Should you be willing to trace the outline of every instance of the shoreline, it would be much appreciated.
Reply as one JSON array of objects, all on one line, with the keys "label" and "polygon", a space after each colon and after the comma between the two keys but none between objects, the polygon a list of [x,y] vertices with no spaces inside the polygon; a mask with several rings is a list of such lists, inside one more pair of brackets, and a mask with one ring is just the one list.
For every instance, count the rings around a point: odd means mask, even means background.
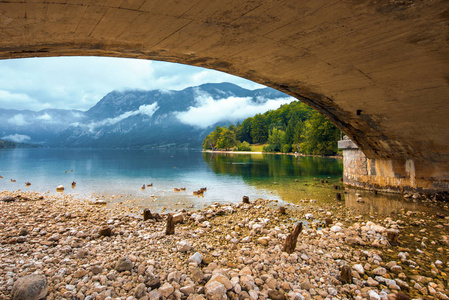
[{"label": "shoreline", "polygon": [[284,155],[288,155],[306,157],[315,157],[330,158],[334,158],[343,159],[343,156],[337,155],[330,156],[320,155],[313,155],[298,153],[292,153],[272,152],[262,152],[242,151],[222,150],[202,150],[202,152],[211,153],[217,153],[238,154],[265,154]]},{"label": "shoreline", "polygon": [[[436,299],[447,299],[449,292],[448,280],[449,268],[448,255],[449,237],[443,234],[449,231],[449,216],[432,218],[417,211],[408,211],[393,218],[359,214],[345,207],[342,202],[322,206],[285,204],[286,214],[281,213],[278,202],[251,198],[250,203],[214,204],[197,211],[183,211],[181,223],[176,224],[174,235],[165,235],[167,214],[162,214],[162,219],[143,221],[142,216],[130,214],[129,208],[119,203],[108,208],[101,205],[89,205],[87,199],[75,199],[68,195],[41,195],[35,192],[11,192],[0,192],[0,265],[0,299],[9,299],[13,285],[20,278],[33,273],[46,277],[48,289],[47,299],[75,298],[80,299],[247,299],[364,299],[395,299],[400,292],[418,300],[430,296]],[[287,236],[300,220],[305,225],[292,255],[282,251]],[[341,278],[343,265],[350,266],[349,279]],[[409,242],[405,242],[407,229],[415,234]],[[389,232],[398,233],[399,238],[393,243]],[[429,248],[416,251],[422,241]],[[101,236],[102,229],[109,229],[110,235]],[[14,201],[4,202],[5,196],[15,197]],[[119,261],[127,261],[123,270],[118,265]],[[441,234],[432,235],[437,225]],[[320,228],[327,222],[333,222],[328,226]]]}]

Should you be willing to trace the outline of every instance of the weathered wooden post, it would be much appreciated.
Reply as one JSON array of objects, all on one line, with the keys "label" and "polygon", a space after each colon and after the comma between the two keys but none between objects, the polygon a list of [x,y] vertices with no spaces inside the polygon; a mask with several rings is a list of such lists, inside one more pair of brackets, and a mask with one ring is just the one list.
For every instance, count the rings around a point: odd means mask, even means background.
[{"label": "weathered wooden post", "polygon": [[143,220],[145,221],[149,219],[153,219],[153,216],[150,210],[151,209],[145,208],[143,212]]},{"label": "weathered wooden post", "polygon": [[173,215],[172,214],[168,214],[167,221],[166,231],[166,235],[173,235],[175,232],[175,224],[173,219]]},{"label": "weathered wooden post", "polygon": [[286,208],[284,206],[280,206],[279,209],[279,213],[282,214],[286,214]]},{"label": "weathered wooden post", "polygon": [[302,230],[302,222],[298,223],[300,224],[297,224],[292,234],[289,234],[286,239],[284,246],[283,251],[288,253],[290,254],[294,252],[299,234]]}]

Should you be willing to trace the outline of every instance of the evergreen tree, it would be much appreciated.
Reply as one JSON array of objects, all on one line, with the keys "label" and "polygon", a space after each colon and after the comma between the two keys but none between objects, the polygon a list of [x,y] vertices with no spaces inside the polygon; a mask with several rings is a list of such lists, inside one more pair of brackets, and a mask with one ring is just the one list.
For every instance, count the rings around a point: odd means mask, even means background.
[{"label": "evergreen tree", "polygon": [[261,114],[257,114],[253,119],[251,125],[251,138],[253,143],[258,143],[262,144],[266,142],[268,138],[268,129],[265,117]]}]

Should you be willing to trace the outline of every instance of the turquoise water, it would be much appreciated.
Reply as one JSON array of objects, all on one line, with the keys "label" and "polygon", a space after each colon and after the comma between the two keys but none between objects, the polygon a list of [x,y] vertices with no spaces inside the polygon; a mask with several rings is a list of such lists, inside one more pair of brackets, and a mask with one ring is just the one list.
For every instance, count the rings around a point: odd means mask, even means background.
[{"label": "turquoise water", "polygon": [[[0,190],[17,191],[36,191],[44,193],[56,193],[56,187],[62,184],[65,188],[64,193],[87,197],[92,196],[107,199],[117,195],[138,199],[143,203],[154,202],[160,206],[164,206],[179,202],[193,206],[218,202],[240,202],[244,194],[252,199],[261,198],[292,202],[301,197],[320,197],[318,192],[306,187],[319,186],[318,191],[323,191],[322,185],[317,184],[320,178],[330,182],[326,186],[338,182],[338,178],[342,176],[342,163],[340,159],[296,156],[288,155],[205,153],[194,151],[99,149],[43,149],[16,149],[0,151]],[[208,187],[203,197],[194,196],[192,192],[203,187]],[[173,188],[186,188],[186,191],[174,192]],[[71,188],[72,180],[76,182],[76,188]],[[140,188],[152,183],[153,187]],[[31,186],[25,186],[25,182],[30,182]]]}]

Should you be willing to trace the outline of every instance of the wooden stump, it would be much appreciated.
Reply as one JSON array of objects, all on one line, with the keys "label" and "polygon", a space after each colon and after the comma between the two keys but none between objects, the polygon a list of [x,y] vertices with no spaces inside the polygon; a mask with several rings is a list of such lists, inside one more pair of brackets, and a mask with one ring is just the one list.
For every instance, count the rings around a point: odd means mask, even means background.
[{"label": "wooden stump", "polygon": [[175,224],[173,219],[173,215],[172,214],[168,214],[167,221],[166,231],[166,235],[173,235],[175,232]]},{"label": "wooden stump", "polygon": [[143,212],[143,221],[150,220],[148,219],[153,219],[153,216],[150,210],[151,209],[145,208]]},{"label": "wooden stump", "polygon": [[396,245],[398,244],[399,232],[398,230],[392,229],[388,229],[387,232],[387,238],[391,245]]},{"label": "wooden stump", "polygon": [[282,214],[286,214],[286,208],[284,206],[280,206],[282,207],[279,207],[279,213]]},{"label": "wooden stump", "polygon": [[296,246],[297,240],[299,234],[302,230],[302,227],[303,225],[301,221],[299,224],[297,224],[292,234],[289,234],[286,239],[284,246],[283,251],[288,253],[290,254],[294,252]]},{"label": "wooden stump", "polygon": [[250,202],[249,201],[249,197],[247,196],[243,196],[243,203],[249,204]]},{"label": "wooden stump", "polygon": [[349,265],[344,265],[341,270],[340,276],[340,280],[343,284],[348,283],[352,283],[352,272],[351,267],[347,266]]},{"label": "wooden stump", "polygon": [[336,199],[337,201],[341,201],[342,200],[341,195],[341,193],[336,193]]}]

